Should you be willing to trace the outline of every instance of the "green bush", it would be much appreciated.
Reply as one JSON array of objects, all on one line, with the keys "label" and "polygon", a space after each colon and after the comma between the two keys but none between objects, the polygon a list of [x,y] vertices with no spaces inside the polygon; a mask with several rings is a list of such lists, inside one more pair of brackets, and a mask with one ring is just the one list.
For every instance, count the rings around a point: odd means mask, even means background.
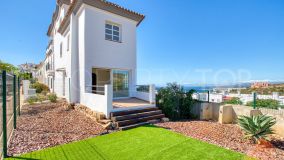
[{"label": "green bush", "polygon": [[39,99],[35,96],[31,96],[33,97],[30,97],[26,100],[30,105],[35,104],[38,100]]},{"label": "green bush", "polygon": [[49,92],[49,87],[47,85],[37,82],[33,84],[32,83],[31,88],[32,88],[36,89],[36,93],[42,93],[43,91],[48,92]]},{"label": "green bush", "polygon": [[57,95],[53,93],[52,93],[48,95],[48,100],[50,100],[50,102],[55,103],[57,102]]},{"label": "green bush", "polygon": [[161,88],[158,92],[158,94],[156,98],[157,102],[157,107],[159,107],[167,117],[173,120],[176,120],[193,118],[191,112],[192,107],[195,101],[192,99],[192,95],[194,92],[193,90],[186,92],[184,91],[183,87],[182,87],[176,83],[169,83],[165,88]]},{"label": "green bush", "polygon": [[45,95],[41,94],[37,94],[37,98],[39,102],[42,102],[48,99],[47,98]]},{"label": "green bush", "polygon": [[231,99],[224,102],[224,104],[229,104],[242,105],[243,103],[240,99],[240,98],[235,97]]},{"label": "green bush", "polygon": [[272,127],[273,126],[276,124],[276,119],[272,117],[264,115],[260,115],[258,116],[254,116],[250,117],[246,116],[240,116],[238,119],[238,123],[241,128],[244,132],[245,133],[245,137],[251,139],[255,141],[253,142],[257,142],[261,139],[266,139],[268,135],[273,134],[274,134]]},{"label": "green bush", "polygon": [[[281,106],[280,105],[279,101],[271,99],[257,99],[256,102],[256,107],[260,108],[264,108],[277,109]],[[255,104],[252,102],[248,102],[247,104],[248,106],[252,106]]]},{"label": "green bush", "polygon": [[42,91],[41,94],[45,96],[47,96],[48,92],[49,91]]}]

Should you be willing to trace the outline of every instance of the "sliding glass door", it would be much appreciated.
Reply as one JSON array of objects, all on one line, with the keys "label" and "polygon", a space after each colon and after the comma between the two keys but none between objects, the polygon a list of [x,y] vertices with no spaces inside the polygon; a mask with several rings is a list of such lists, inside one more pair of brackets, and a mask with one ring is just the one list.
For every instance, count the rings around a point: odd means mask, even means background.
[{"label": "sliding glass door", "polygon": [[113,70],[113,97],[116,98],[120,98],[129,97],[129,71],[121,70]]}]

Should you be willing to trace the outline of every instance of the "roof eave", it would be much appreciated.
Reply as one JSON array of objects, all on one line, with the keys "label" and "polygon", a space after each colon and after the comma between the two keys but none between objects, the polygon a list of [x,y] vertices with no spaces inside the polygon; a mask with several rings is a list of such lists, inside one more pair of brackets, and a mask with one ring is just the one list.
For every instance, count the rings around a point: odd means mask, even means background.
[{"label": "roof eave", "polygon": [[[134,12],[119,6],[115,4],[110,2],[103,1],[97,0],[99,1],[89,0],[73,0],[71,4],[70,3],[70,7],[68,10],[66,15],[61,23],[58,31],[59,31],[62,35],[70,23],[70,17],[73,11],[79,9],[82,4],[86,4],[103,10],[119,15],[135,21],[137,22],[137,25],[138,27],[145,18],[145,16],[141,14]],[[77,3],[78,2],[80,3]]]}]

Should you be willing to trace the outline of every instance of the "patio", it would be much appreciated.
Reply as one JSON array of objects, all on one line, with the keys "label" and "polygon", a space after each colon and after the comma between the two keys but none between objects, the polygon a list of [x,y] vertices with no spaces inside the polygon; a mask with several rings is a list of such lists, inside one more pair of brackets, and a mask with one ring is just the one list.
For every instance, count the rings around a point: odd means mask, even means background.
[{"label": "patio", "polygon": [[154,104],[150,104],[149,102],[136,98],[127,98],[123,99],[117,99],[113,100],[113,108],[116,109],[122,109],[127,108],[125,109],[134,108],[140,108],[155,107],[155,105]]}]

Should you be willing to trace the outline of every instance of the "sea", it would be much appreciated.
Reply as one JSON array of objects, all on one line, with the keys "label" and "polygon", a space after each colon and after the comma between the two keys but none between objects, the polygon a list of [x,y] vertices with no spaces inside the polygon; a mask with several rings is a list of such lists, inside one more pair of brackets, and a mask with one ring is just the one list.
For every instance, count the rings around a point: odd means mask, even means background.
[{"label": "sea", "polygon": [[[214,88],[218,88],[214,86],[183,86],[183,87],[185,91],[194,90],[197,92],[202,92],[213,91]],[[156,87],[156,90],[159,90],[163,87]]]}]

